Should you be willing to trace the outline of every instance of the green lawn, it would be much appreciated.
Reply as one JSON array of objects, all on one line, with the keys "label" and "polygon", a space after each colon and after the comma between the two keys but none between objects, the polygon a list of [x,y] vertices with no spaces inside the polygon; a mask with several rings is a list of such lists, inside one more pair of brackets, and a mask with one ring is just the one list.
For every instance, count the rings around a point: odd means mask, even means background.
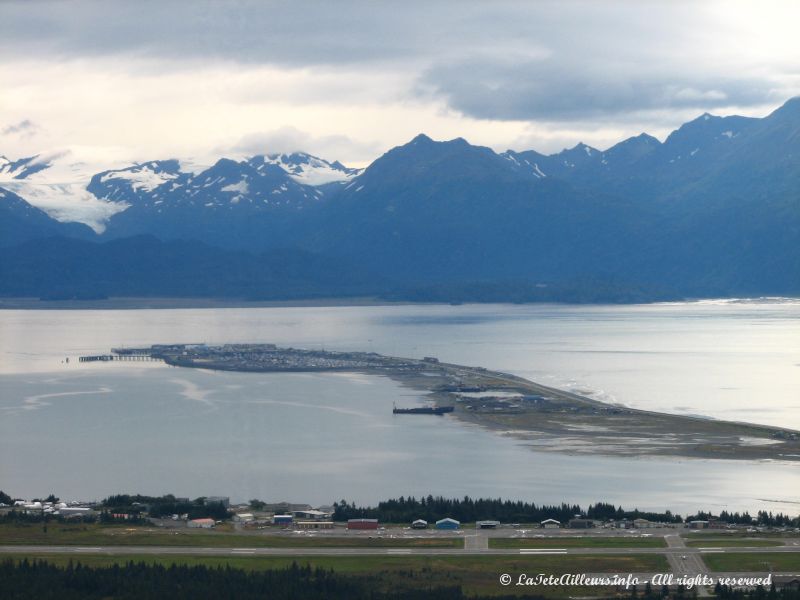
[{"label": "green lawn", "polygon": [[712,538],[694,539],[686,541],[686,545],[690,547],[760,547],[783,546],[784,542],[780,540],[774,539],[746,538],[738,537],[734,539],[723,538],[723,539]]},{"label": "green lawn", "polygon": [[584,555],[507,557],[503,556],[369,556],[347,557],[218,557],[132,555],[128,556],[84,555],[78,556],[39,554],[14,555],[17,558],[40,558],[63,566],[71,560],[89,566],[107,566],[132,560],[169,565],[174,563],[213,566],[226,565],[246,569],[264,569],[285,567],[294,562],[333,570],[343,574],[368,574],[376,578],[376,585],[385,590],[411,588],[424,589],[439,585],[461,585],[466,594],[538,594],[559,598],[603,594],[603,589],[553,586],[536,588],[510,586],[506,587],[499,585],[499,574],[508,573],[515,579],[521,574],[535,575],[539,573],[558,575],[563,573],[600,572],[625,574],[631,572],[663,572],[669,569],[665,557],[657,555],[593,556]]},{"label": "green lawn", "polygon": [[712,571],[733,572],[798,572],[800,568],[800,553],[790,553],[737,553],[703,554],[703,560]]},{"label": "green lawn", "polygon": [[505,549],[528,548],[629,548],[633,547],[648,548],[656,548],[667,547],[664,539],[660,537],[638,538],[610,537],[548,538],[489,538],[489,548]]},{"label": "green lawn", "polygon": [[41,524],[0,524],[0,545],[23,544],[27,545],[180,546],[231,548],[246,547],[398,547],[463,548],[463,538],[393,538],[357,535],[348,535],[343,531],[335,536],[317,534],[312,537],[302,534],[279,535],[254,533],[250,534],[199,531],[186,529],[168,531],[142,527],[50,523],[45,532]]}]

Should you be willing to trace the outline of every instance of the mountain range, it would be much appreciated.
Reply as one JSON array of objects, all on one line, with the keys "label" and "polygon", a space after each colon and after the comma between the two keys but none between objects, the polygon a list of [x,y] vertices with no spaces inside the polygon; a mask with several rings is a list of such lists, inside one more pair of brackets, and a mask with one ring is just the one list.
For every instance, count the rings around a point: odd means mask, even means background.
[{"label": "mountain range", "polygon": [[[258,256],[267,269],[287,275],[272,262],[292,256],[307,283],[291,287],[321,294],[372,293],[407,299],[446,300],[631,300],[710,296],[794,295],[800,292],[800,100],[794,98],[765,118],[701,115],[670,134],[663,142],[646,134],[629,138],[604,151],[582,144],[550,156],[531,150],[498,152],[457,139],[438,143],[423,134],[391,150],[361,171],[303,153],[262,155],[236,159],[223,158],[208,167],[174,159],[115,166],[94,172],[87,166],[69,166],[69,153],[12,160],[0,156],[0,240],[7,248],[0,263],[0,294],[48,295],[56,288],[69,289],[67,277],[36,278],[55,259],[92,244],[123,261],[135,261],[136,252],[119,256],[119,243],[146,244],[150,256],[163,251],[165,260],[191,260],[189,250],[175,251],[174,243],[198,244],[193,274],[202,279],[202,263],[215,254],[234,265]],[[88,225],[66,222],[69,202],[49,210],[45,199],[72,193]],[[354,280],[321,278],[320,263],[359,275]],[[26,265],[29,276],[10,264],[20,260],[20,244],[38,242]],[[242,295],[242,286],[197,286],[212,295]],[[11,272],[38,284],[12,288],[7,282]],[[162,285],[152,281],[135,293],[163,295]],[[76,239],[65,251],[65,242],[43,241],[54,236]],[[280,293],[281,280],[272,276],[270,296]],[[310,257],[320,258],[315,268],[305,269]],[[60,221],[31,206],[37,202]],[[59,178],[47,175],[49,171],[68,174]],[[113,285],[101,293],[118,294]]]}]

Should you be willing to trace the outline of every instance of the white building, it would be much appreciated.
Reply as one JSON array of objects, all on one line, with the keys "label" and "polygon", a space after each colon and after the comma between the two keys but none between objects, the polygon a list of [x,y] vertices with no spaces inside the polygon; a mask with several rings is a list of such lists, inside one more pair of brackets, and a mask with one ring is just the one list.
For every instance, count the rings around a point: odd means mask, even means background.
[{"label": "white building", "polygon": [[547,529],[555,529],[561,527],[560,521],[553,519],[547,519],[541,522],[541,527]]}]

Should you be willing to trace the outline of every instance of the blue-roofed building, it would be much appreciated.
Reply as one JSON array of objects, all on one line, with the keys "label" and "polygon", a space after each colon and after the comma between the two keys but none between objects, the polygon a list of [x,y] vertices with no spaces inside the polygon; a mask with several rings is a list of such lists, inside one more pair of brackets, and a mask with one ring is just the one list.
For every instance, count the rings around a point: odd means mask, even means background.
[{"label": "blue-roofed building", "polygon": [[460,528],[460,522],[454,519],[450,518],[443,518],[445,519],[438,520],[435,525],[436,529],[445,530],[456,530]]}]

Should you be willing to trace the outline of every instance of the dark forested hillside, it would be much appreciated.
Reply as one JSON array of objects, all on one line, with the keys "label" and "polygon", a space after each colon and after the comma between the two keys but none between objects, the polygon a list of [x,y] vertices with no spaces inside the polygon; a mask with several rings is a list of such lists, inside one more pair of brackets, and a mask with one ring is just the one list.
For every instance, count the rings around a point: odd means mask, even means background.
[{"label": "dark forested hillside", "polygon": [[[88,189],[99,198],[126,207],[108,220],[102,251],[56,241],[22,247],[18,244],[54,235],[90,239],[95,235],[83,225],[58,223],[8,191],[0,200],[2,245],[9,247],[3,260],[0,293],[45,295],[74,294],[199,295],[291,297],[369,292],[399,299],[450,301],[641,301],[682,297],[800,295],[800,98],[796,98],[762,119],[704,114],[678,128],[662,142],[643,133],[601,151],[582,144],[549,156],[532,151],[498,153],[459,139],[439,143],[422,134],[383,155],[362,172],[306,155],[257,156],[241,161],[222,159],[201,172],[185,172],[177,160],[153,161],[94,175]],[[145,234],[165,241],[162,245],[136,237]]]},{"label": "dark forested hillside", "polygon": [[259,254],[222,250],[199,242],[185,241],[162,242],[151,236],[141,236],[99,243],[63,238],[48,238],[5,249],[0,256],[0,295],[42,297],[47,299],[100,298],[110,296],[236,297],[251,299],[310,297],[321,295],[356,295],[372,288],[376,279],[331,259],[298,250],[275,249]]}]

